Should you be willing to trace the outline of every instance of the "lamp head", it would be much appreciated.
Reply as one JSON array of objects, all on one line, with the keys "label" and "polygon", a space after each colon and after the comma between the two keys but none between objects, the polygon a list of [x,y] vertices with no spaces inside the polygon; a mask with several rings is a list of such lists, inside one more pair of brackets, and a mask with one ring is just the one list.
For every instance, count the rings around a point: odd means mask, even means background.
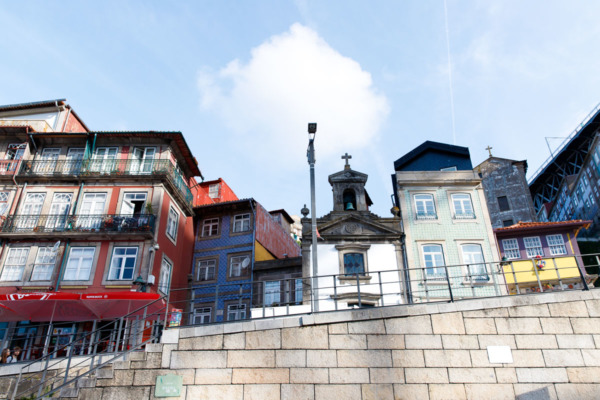
[{"label": "lamp head", "polygon": [[314,139],[317,129],[317,123],[308,123],[308,130],[309,136],[311,140],[315,140]]}]

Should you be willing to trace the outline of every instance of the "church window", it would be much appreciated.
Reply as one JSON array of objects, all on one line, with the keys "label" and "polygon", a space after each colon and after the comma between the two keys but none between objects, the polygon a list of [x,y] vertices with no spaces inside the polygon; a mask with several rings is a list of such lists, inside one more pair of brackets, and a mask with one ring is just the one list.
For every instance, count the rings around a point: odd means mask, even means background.
[{"label": "church window", "polygon": [[357,208],[356,199],[356,195],[353,189],[347,189],[343,191],[343,196],[344,210],[356,210]]},{"label": "church window", "polygon": [[414,197],[416,213],[416,219],[437,219],[434,200],[432,194],[415,194]]},{"label": "church window", "polygon": [[353,276],[357,275],[364,275],[365,271],[364,259],[364,255],[361,253],[344,253],[344,271],[345,275],[349,275]]},{"label": "church window", "polygon": [[473,209],[473,207],[470,195],[466,193],[456,193],[451,195],[453,207],[454,207],[454,219],[474,219],[475,215]]},{"label": "church window", "polygon": [[371,278],[368,275],[368,250],[371,245],[359,244],[343,244],[335,246],[339,253],[339,279],[355,284],[357,276],[360,280],[367,280]]}]

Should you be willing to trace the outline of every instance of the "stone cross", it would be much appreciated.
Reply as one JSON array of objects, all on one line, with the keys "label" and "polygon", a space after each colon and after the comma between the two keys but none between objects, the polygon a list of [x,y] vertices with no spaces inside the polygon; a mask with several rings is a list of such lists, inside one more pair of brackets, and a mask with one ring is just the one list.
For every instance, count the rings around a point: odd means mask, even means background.
[{"label": "stone cross", "polygon": [[494,148],[489,146],[489,145],[484,149],[488,150],[489,154],[489,157],[492,157],[491,149],[492,149]]},{"label": "stone cross", "polygon": [[344,153],[346,154],[341,157],[343,160],[344,158],[346,163],[345,166],[347,169],[349,166],[349,162],[347,161],[353,157],[347,154],[349,153]]}]

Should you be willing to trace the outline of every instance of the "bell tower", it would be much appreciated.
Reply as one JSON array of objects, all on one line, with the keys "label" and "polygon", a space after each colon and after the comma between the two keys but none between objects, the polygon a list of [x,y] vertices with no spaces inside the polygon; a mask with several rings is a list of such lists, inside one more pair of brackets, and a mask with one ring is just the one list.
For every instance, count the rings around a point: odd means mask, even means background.
[{"label": "bell tower", "polygon": [[344,170],[333,174],[328,177],[329,182],[332,186],[333,198],[333,212],[369,212],[368,208],[372,203],[365,189],[365,185],[369,175],[351,169],[349,161],[352,157],[346,153],[341,158],[345,160]]}]

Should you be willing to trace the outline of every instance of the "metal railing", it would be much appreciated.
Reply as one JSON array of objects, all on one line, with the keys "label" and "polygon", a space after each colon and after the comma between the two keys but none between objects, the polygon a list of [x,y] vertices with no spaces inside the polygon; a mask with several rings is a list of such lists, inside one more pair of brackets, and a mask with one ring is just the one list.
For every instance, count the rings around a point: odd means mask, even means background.
[{"label": "metal railing", "polygon": [[[46,335],[46,342],[43,357],[22,366],[12,393],[11,399],[27,397],[38,398],[47,397],[74,383],[78,380],[89,375],[96,370],[110,363],[124,358],[126,354],[139,349],[149,343],[157,342],[160,338],[164,326],[168,299],[162,307],[156,307],[155,303],[165,301],[165,297],[161,297],[148,304],[133,311],[116,320],[98,322],[94,322],[94,329],[90,332],[83,334],[71,333],[68,343],[55,347],[54,351],[48,352],[50,335]],[[49,370],[58,370],[57,375],[47,377]],[[108,346],[99,352],[99,346],[108,341]],[[52,323],[47,330],[52,331]],[[36,375],[40,373],[39,383]]]},{"label": "metal railing", "polygon": [[0,176],[14,176],[18,168],[19,160],[0,160]]},{"label": "metal railing", "polygon": [[151,234],[154,232],[156,216],[152,214],[129,215],[125,214],[77,215],[47,215],[13,215],[0,218],[0,233],[46,233],[69,232],[81,233],[98,232],[129,233],[136,233],[147,232]]},{"label": "metal railing", "polygon": [[116,177],[147,176],[154,177],[159,176],[164,177],[179,191],[186,203],[192,206],[193,196],[180,171],[170,160],[164,160],[106,159],[81,159],[79,160],[27,160],[22,162],[18,175],[26,176],[47,177]]}]

